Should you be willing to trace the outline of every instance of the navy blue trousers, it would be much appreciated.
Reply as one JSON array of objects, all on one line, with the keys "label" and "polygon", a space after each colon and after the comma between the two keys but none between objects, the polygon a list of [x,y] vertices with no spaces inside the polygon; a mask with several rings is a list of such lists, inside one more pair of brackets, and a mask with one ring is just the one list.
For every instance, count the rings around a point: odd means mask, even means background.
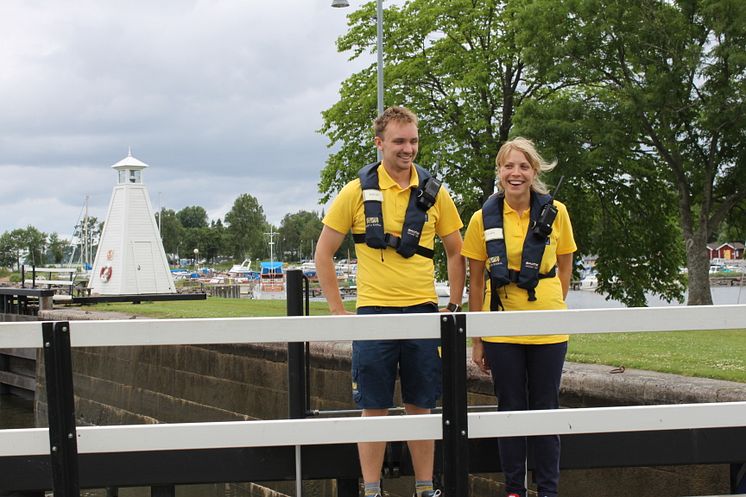
[{"label": "navy blue trousers", "polygon": [[[563,366],[567,349],[567,342],[554,344],[532,345],[484,342],[485,355],[491,370],[499,411],[510,411],[555,409],[559,408],[559,390]],[[526,496],[525,476],[526,472],[526,454],[530,443],[534,455],[535,465],[534,475],[539,497],[556,497],[558,492],[559,475],[560,439],[558,435],[529,437],[505,437],[498,440],[500,460],[506,483],[507,494],[516,493],[522,497]]]}]

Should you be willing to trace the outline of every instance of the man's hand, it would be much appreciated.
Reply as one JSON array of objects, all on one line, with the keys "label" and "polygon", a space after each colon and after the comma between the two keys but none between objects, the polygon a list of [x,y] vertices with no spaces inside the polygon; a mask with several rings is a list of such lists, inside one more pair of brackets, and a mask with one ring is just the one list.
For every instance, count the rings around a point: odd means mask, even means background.
[{"label": "man's hand", "polygon": [[339,248],[344,239],[345,235],[334,230],[325,225],[316,246],[315,257],[315,262],[318,280],[322,291],[327,301],[330,310],[333,315],[344,315],[348,313],[344,308],[340,293],[333,260],[333,255]]},{"label": "man's hand", "polygon": [[462,312],[462,307],[460,304],[456,304],[451,302],[449,302],[449,304],[445,307],[439,309],[440,312]]},{"label": "man's hand", "polygon": [[480,338],[472,338],[472,361],[478,366],[480,370],[486,373],[490,373],[490,368],[486,358],[484,354],[484,347],[483,343]]}]

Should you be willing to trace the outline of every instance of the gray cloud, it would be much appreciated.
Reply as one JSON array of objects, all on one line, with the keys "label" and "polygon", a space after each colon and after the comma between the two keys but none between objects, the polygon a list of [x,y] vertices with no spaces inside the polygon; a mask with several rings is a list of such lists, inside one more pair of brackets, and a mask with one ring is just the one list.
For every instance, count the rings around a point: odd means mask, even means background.
[{"label": "gray cloud", "polygon": [[6,215],[0,231],[31,224],[46,232],[71,233],[86,195],[90,195],[91,213],[103,219],[116,175],[109,167],[125,156],[130,145],[135,156],[151,165],[145,176],[153,204],[158,205],[158,191],[165,207],[177,210],[187,205],[203,205],[212,218],[222,217],[238,194],[249,193],[258,198],[271,222],[278,224],[284,214],[302,209],[320,209],[316,184],[328,152],[325,138],[315,132],[321,125],[320,112],[334,103],[340,82],[363,64],[347,62],[347,54],[336,54],[335,39],[346,30],[346,12],[330,8],[330,0],[287,0],[282,2],[196,1],[66,2],[13,0],[0,3],[0,156],[0,207]]}]

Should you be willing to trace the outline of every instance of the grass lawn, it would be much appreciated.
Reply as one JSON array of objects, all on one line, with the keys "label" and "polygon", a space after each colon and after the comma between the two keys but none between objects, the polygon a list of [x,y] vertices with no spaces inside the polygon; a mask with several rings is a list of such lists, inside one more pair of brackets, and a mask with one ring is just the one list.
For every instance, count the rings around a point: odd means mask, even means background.
[{"label": "grass lawn", "polygon": [[[85,309],[98,312],[122,312],[150,318],[210,318],[233,317],[269,317],[286,315],[286,300],[267,300],[233,299],[209,297],[207,300],[187,301],[168,301],[144,302],[140,304],[124,303],[108,303],[85,306]],[[324,302],[310,302],[310,315],[329,315],[328,305]],[[345,302],[346,308],[352,312],[355,308],[355,301]]]},{"label": "grass lawn", "polygon": [[644,333],[625,333],[578,335],[571,336],[567,359],[574,362],[602,364],[671,373],[689,376],[702,377],[742,382],[746,382],[746,330],[695,331]]},{"label": "grass lawn", "polygon": [[[694,331],[647,333],[626,333],[579,335],[571,336],[568,357],[569,361],[648,370],[691,376],[713,378],[746,383],[746,330],[736,331]],[[286,316],[286,301],[214,298],[202,301],[145,302],[137,305],[126,303],[98,304],[84,308],[104,312],[109,311],[120,312],[155,318],[200,318]],[[326,302],[311,302],[310,314],[315,315],[329,315]],[[354,310],[355,301],[348,301],[344,303],[348,310]]]}]

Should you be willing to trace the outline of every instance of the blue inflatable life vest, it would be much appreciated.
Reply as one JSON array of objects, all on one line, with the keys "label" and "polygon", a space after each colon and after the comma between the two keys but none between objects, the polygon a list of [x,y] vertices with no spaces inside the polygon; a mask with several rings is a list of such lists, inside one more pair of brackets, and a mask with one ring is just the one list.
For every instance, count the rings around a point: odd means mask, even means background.
[{"label": "blue inflatable life vest", "polygon": [[504,310],[499,294],[499,288],[511,283],[516,283],[518,287],[527,290],[529,301],[536,301],[535,289],[540,279],[554,277],[556,273],[556,266],[547,274],[539,273],[541,261],[552,230],[552,225],[557,214],[557,209],[554,205],[552,196],[539,194],[532,191],[530,205],[530,225],[523,244],[520,272],[508,268],[507,250],[503,233],[503,215],[504,193],[495,194],[489,197],[482,207],[485,240],[489,264],[489,272],[491,288],[491,298],[490,307],[491,311]]},{"label": "blue inflatable life vest", "polygon": [[408,258],[416,254],[433,259],[433,250],[419,245],[422,229],[427,219],[427,212],[434,204],[442,183],[419,166],[415,165],[419,179],[419,187],[411,189],[409,201],[400,237],[384,232],[384,227],[382,209],[383,196],[379,186],[378,177],[378,168],[381,163],[377,162],[363,167],[358,173],[361,183],[363,197],[366,229],[365,234],[353,234],[354,243],[364,243],[370,247],[384,249],[390,246],[403,257]]}]

